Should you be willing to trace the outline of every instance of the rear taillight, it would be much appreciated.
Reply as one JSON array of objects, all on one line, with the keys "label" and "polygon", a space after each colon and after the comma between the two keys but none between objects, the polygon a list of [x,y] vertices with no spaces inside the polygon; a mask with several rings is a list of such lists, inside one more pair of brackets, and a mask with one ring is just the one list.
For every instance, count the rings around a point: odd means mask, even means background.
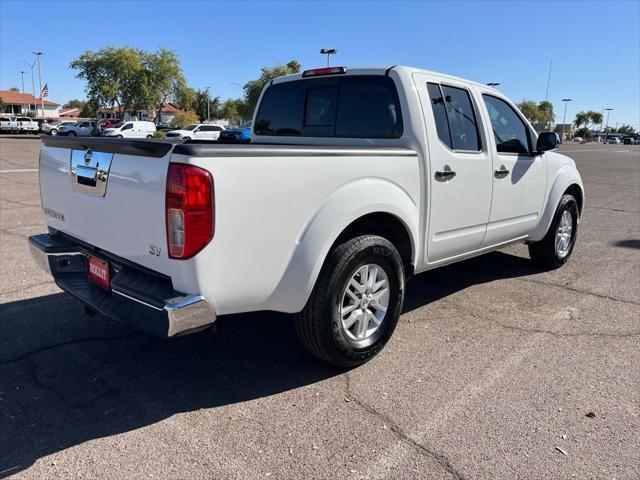
[{"label": "rear taillight", "polygon": [[192,257],[206,246],[213,237],[214,228],[213,182],[210,174],[206,170],[190,165],[174,163],[169,165],[167,181],[166,198],[166,217],[168,250],[170,258],[185,259]]}]

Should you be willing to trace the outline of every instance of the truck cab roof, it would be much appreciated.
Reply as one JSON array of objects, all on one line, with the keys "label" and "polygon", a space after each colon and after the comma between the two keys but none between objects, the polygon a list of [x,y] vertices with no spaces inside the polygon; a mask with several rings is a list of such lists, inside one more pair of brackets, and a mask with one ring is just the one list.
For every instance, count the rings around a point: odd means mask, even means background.
[{"label": "truck cab roof", "polygon": [[[337,75],[387,75],[393,71],[402,72],[410,74],[417,73],[422,73],[450,79],[459,82],[463,82],[484,88],[490,90],[496,90],[485,84],[467,79],[439,72],[403,65],[388,65],[384,66],[364,66],[352,67],[344,66],[340,68],[345,68],[345,72]],[[304,76],[305,72],[312,70],[308,69],[296,74],[279,77],[273,80],[270,84],[276,84],[284,82],[304,79],[309,78],[316,78],[313,76]],[[321,67],[316,70],[321,70]]]}]

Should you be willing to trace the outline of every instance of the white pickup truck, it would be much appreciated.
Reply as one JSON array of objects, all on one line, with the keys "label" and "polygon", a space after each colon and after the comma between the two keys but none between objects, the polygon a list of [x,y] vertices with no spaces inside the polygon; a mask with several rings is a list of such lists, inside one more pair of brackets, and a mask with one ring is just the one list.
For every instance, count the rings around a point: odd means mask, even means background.
[{"label": "white pickup truck", "polygon": [[4,116],[0,116],[0,132],[7,133],[30,133],[37,134],[40,128],[38,122],[29,117]]},{"label": "white pickup truck", "polygon": [[44,137],[40,158],[41,198],[49,232],[29,237],[33,257],[52,275],[59,286],[84,303],[89,314],[97,311],[132,323],[145,330],[169,337],[204,329],[223,314],[267,310],[296,314],[297,334],[306,348],[321,359],[346,368],[360,365],[378,353],[392,335],[403,307],[406,280],[414,274],[472,257],[517,242],[527,242],[533,262],[548,268],[560,267],[571,255],[584,202],[584,188],[574,160],[554,152],[557,136],[549,132],[538,135],[517,109],[503,94],[482,84],[410,67],[397,66],[388,68],[323,68],[276,79],[266,85],[255,113],[251,145],[189,141],[178,145],[159,141]]}]

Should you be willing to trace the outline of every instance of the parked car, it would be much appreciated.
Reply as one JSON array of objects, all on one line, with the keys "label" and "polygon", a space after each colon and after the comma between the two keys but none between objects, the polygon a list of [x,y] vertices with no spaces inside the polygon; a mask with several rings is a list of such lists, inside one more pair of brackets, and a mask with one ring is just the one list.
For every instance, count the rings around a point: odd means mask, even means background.
[{"label": "parked car", "polygon": [[356,367],[376,355],[391,337],[403,308],[406,281],[413,275],[516,243],[526,242],[532,262],[545,268],[560,268],[571,256],[584,203],[583,183],[573,160],[554,151],[558,140],[552,132],[537,133],[515,105],[498,91],[481,84],[410,67],[396,66],[388,68],[321,68],[273,80],[265,86],[257,106],[250,145],[124,141],[105,146],[102,139],[67,139],[45,136],[40,154],[40,186],[42,205],[49,232],[28,237],[32,253],[60,287],[84,303],[88,313],[100,312],[156,334],[171,337],[204,329],[221,315],[261,310],[293,313],[300,342],[314,355],[340,367]]},{"label": "parked car", "polygon": [[623,137],[622,142],[625,145],[636,145],[639,143],[638,138],[632,135],[627,136]]},{"label": "parked car", "polygon": [[38,122],[29,117],[13,116],[2,116],[0,119],[0,132],[5,133],[30,133],[37,134],[39,130]]},{"label": "parked car", "polygon": [[218,140],[221,142],[237,142],[246,143],[250,142],[251,134],[251,126],[252,122],[249,121],[243,124],[236,128],[226,129],[221,132]]},{"label": "parked car", "polygon": [[71,121],[61,121],[57,120],[59,121],[46,122],[41,125],[41,129],[45,134],[54,135],[58,135],[59,129],[63,126],[69,126],[77,122]]},{"label": "parked car", "polygon": [[107,128],[113,128],[116,124],[120,122],[118,119],[111,118],[109,119],[104,119],[97,121],[97,125],[100,130],[103,130]]},{"label": "parked car", "polygon": [[122,138],[152,138],[154,133],[157,131],[154,123],[150,121],[128,121],[126,122],[121,122],[116,124],[112,127],[104,129],[102,133],[104,136]]},{"label": "parked car", "polygon": [[607,144],[619,144],[621,143],[619,138],[617,137],[608,137],[606,141]]},{"label": "parked car", "polygon": [[92,120],[84,121],[75,122],[63,125],[58,128],[58,134],[64,136],[79,136],[83,137],[92,136],[96,136],[97,132],[96,121]]},{"label": "parked car", "polygon": [[189,140],[193,139],[198,140],[217,140],[224,129],[222,126],[214,124],[191,124],[182,128],[168,131],[166,135],[167,138],[173,138]]}]

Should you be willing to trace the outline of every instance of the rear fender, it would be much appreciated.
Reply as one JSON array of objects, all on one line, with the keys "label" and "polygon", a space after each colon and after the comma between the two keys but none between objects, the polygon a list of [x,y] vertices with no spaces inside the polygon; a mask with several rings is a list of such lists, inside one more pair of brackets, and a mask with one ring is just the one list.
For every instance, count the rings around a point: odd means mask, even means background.
[{"label": "rear fender", "polygon": [[282,278],[272,294],[266,302],[266,309],[294,313],[303,309],[311,293],[330,248],[347,226],[364,215],[381,212],[393,215],[401,221],[407,229],[412,242],[412,262],[414,266],[417,255],[419,215],[417,206],[409,194],[398,185],[379,178],[362,178],[341,186],[329,196],[324,204],[303,228],[297,240],[294,252]]}]

